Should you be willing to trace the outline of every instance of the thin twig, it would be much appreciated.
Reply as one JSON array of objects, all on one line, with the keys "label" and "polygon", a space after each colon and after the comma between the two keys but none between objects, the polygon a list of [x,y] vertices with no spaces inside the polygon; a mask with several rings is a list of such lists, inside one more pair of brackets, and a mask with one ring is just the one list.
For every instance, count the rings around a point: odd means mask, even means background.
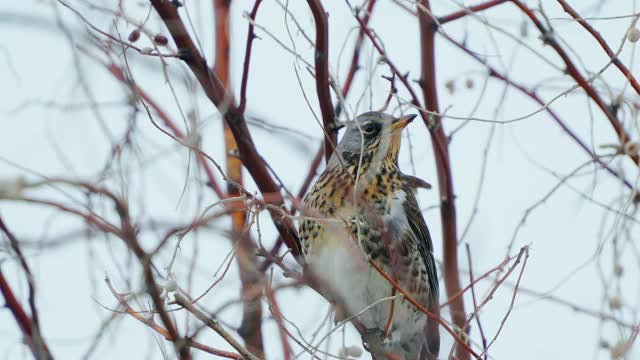
[{"label": "thin twig", "polygon": [[217,333],[230,345],[243,356],[246,360],[261,360],[250,352],[241,344],[237,341],[214,319],[208,316],[199,310],[183,295],[178,292],[174,293],[175,302],[183,307],[206,325]]}]

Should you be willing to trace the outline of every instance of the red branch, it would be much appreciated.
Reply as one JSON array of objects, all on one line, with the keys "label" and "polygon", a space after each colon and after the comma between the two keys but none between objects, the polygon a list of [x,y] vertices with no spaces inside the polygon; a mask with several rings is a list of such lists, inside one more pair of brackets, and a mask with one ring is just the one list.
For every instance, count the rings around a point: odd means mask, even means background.
[{"label": "red branch", "polygon": [[[360,27],[356,40],[352,56],[349,70],[341,91],[343,98],[346,98],[351,88],[355,74],[359,68],[359,59],[364,38],[365,33],[363,27]],[[367,7],[362,18],[362,22],[367,28],[376,0],[370,0],[367,5]],[[341,108],[338,104],[338,106],[335,113],[339,115]]]},{"label": "red branch", "polygon": [[[456,223],[454,199],[446,137],[439,121],[433,118],[426,111],[420,111],[420,115],[430,132],[436,160],[441,199],[441,214],[443,230],[443,248],[445,268],[444,274],[445,284],[449,298],[453,298],[460,290],[460,283],[457,265],[457,246]],[[422,86],[427,105],[437,110],[437,94],[435,90],[434,38],[436,27],[434,20],[421,11],[419,13],[426,16],[420,19],[423,66],[423,78],[420,82]],[[409,83],[407,77],[402,74],[388,56],[375,37],[360,18],[356,16],[356,20],[380,55],[384,57],[387,64],[406,88],[411,97],[411,103],[419,109],[420,105],[417,95]],[[452,317],[456,326],[462,328],[466,322],[462,297],[454,299],[451,304]],[[462,360],[470,359],[463,345],[459,344],[459,355]]]},{"label": "red branch", "polygon": [[[302,185],[298,191],[296,199],[294,199],[289,214],[294,215],[299,208],[301,208],[301,200],[306,193],[312,181],[315,177],[323,157],[323,144],[321,144],[315,155]],[[273,262],[274,257],[278,254],[283,243],[283,239],[280,235],[267,255],[266,253],[266,259],[259,267],[260,271],[262,272],[266,271]]]},{"label": "red branch", "polygon": [[[608,119],[615,131],[623,148],[626,143],[631,139],[610,107],[604,101],[598,93],[582,75],[579,71],[576,66],[567,53],[554,38],[555,35],[546,28],[540,19],[539,20],[533,11],[519,0],[511,0],[533,23],[540,32],[544,42],[552,47],[561,58],[566,67],[566,71],[596,104]],[[640,165],[640,159],[637,154],[628,154],[635,164]]]},{"label": "red branch", "polygon": [[[245,229],[247,214],[246,209],[240,209],[231,213],[231,230],[232,238],[238,245],[238,264],[241,282],[241,293],[244,294],[250,291],[261,281],[255,269],[255,244]],[[214,0],[215,30],[215,61],[214,72],[230,92],[229,74],[230,70],[230,47],[229,28],[230,0]],[[261,323],[262,314],[260,297],[247,298],[243,296],[242,319],[238,332],[241,336],[248,350],[259,358],[264,358],[264,350]],[[224,122],[224,137],[226,161],[226,175],[233,183],[243,185],[242,163],[235,155],[238,151],[238,147],[228,123]],[[241,195],[241,188],[228,184],[228,197],[233,198]],[[252,38],[252,29],[250,29],[245,64],[248,70]],[[253,15],[254,19],[257,13],[259,2],[255,2]],[[237,109],[241,114],[243,110]]]},{"label": "red branch", "polygon": [[462,347],[467,357],[472,354],[477,360],[481,357],[466,343],[465,340],[461,337],[443,320],[437,314],[430,311],[421,305],[405,290],[376,264],[373,260],[369,260],[369,264],[392,285],[392,287],[398,290],[406,300],[431,319],[436,321],[454,338],[458,345]]},{"label": "red branch", "polygon": [[243,69],[240,92],[240,102],[238,107],[238,111],[242,114],[244,113],[246,105],[246,92],[248,80],[249,71],[250,67],[250,61],[252,50],[252,45],[254,40],[256,36],[254,30],[254,22],[256,18],[258,9],[262,1],[263,0],[256,0],[253,8],[249,16],[252,21],[249,22],[249,26],[245,52],[245,56],[243,65]]},{"label": "red branch", "polygon": [[[153,321],[153,319],[144,317],[141,312],[134,309],[129,305],[122,295],[115,290],[109,278],[105,276],[105,281],[110,290],[113,295],[124,309],[125,312],[162,336],[167,340],[173,342],[175,340],[169,332]],[[239,354],[217,349],[205,345],[192,340],[188,340],[188,345],[191,347],[196,348],[207,353],[225,358],[235,359],[240,360],[245,359]]]},{"label": "red branch", "polygon": [[612,62],[622,73],[636,92],[640,95],[640,85],[630,71],[618,58],[598,31],[595,29],[585,20],[564,0],[557,0],[563,8],[565,12],[569,14],[593,36],[607,54]]},{"label": "red branch", "polygon": [[324,133],[325,138],[324,147],[325,159],[327,162],[332,154],[337,141],[337,128],[335,125],[336,121],[330,93],[330,83],[328,66],[329,52],[328,19],[320,0],[306,0],[309,6],[314,18],[316,29],[315,52],[315,68],[316,88],[323,121]]},{"label": "red branch", "polygon": [[[461,290],[458,267],[457,242],[456,210],[454,201],[455,197],[454,193],[447,137],[444,132],[440,118],[421,112],[423,119],[427,118],[426,123],[429,128],[436,166],[441,203],[440,208],[443,236],[443,273],[445,286],[448,296],[452,297]],[[428,111],[439,113],[439,109],[437,93],[435,63],[435,36],[437,25],[434,18],[429,15],[423,9],[419,9],[418,15],[420,30],[421,54],[421,77],[420,84],[422,88],[425,106]],[[450,304],[452,321],[461,331],[468,332],[468,328],[466,322],[463,297],[459,297]],[[469,353],[462,344],[456,343],[457,357],[463,360],[469,360]],[[428,10],[430,5],[428,0],[423,0],[422,5]]]},{"label": "red branch", "polygon": [[[441,214],[443,230],[444,275],[448,296],[452,298],[461,290],[457,262],[457,242],[454,197],[446,136],[441,126],[439,119],[433,118],[426,111],[420,111],[420,115],[430,131],[438,175],[441,200]],[[434,38],[436,27],[434,19],[420,11],[420,24],[421,34],[423,78],[420,82],[422,86],[428,110],[437,111],[438,106],[435,79],[434,48]],[[402,74],[387,55],[374,36],[360,18],[356,16],[356,20],[380,55],[384,57],[387,64],[406,88],[412,98],[411,103],[417,107],[421,107],[417,95],[409,83],[407,77]],[[460,297],[451,302],[451,311],[454,324],[462,329],[466,323],[463,299]],[[465,344],[458,344],[458,357],[463,360],[470,359]]]},{"label": "red branch", "polygon": [[541,106],[562,129],[568,135],[596,162],[604,168],[608,172],[617,178],[629,189],[633,191],[634,189],[630,182],[620,173],[613,169],[592,151],[586,143],[575,133],[568,126],[559,116],[559,115],[548,106],[545,103],[537,94],[524,86],[513,81],[503,74],[499,72],[494,68],[485,60],[478,55],[444,33],[440,34],[452,44],[469,55],[473,59],[482,64],[489,70],[489,75],[506,83],[519,91],[523,94],[528,97]]},{"label": "red branch", "polygon": [[441,25],[467,16],[470,14],[488,9],[506,2],[509,0],[490,0],[464,9],[450,14],[445,16],[437,17],[437,23]]},{"label": "red branch", "polygon": [[[182,59],[188,66],[201,85],[206,95],[219,110],[230,128],[237,143],[240,159],[250,174],[263,195],[269,198],[271,203],[277,206],[283,205],[284,201],[279,187],[273,179],[263,159],[258,153],[246,123],[244,116],[233,103],[232,95],[227,92],[225,87],[218,77],[210,71],[205,60],[196,47],[177,11],[176,7],[172,2],[160,0],[150,0],[153,6],[165,24],[178,48]],[[296,230],[291,220],[286,217],[282,217],[280,212],[273,208],[269,208],[271,216],[277,229],[294,256],[298,257],[300,253],[300,248]]]},{"label": "red branch", "polygon": [[[164,125],[168,127],[176,138],[186,143],[190,143],[190,141],[177,126],[173,120],[168,116],[167,112],[162,109],[146,92],[127,78],[121,68],[114,64],[105,65],[114,77],[129,87],[133,91],[146,103],[153,109],[162,121]],[[203,154],[197,151],[196,156],[197,161],[204,170],[207,177],[208,183],[220,199],[224,199],[226,196],[219,185],[207,160]]]},{"label": "red branch", "polygon": [[33,335],[36,340],[36,345],[40,346],[41,342],[41,332],[38,312],[35,299],[36,297],[36,288],[34,279],[31,270],[21,249],[18,241],[14,234],[9,229],[4,222],[0,215],[0,229],[7,236],[11,248],[15,254],[25,274],[27,279],[29,295],[28,296],[28,302],[30,307],[33,326]]},{"label": "red branch", "polygon": [[282,315],[280,308],[277,302],[275,297],[274,292],[268,282],[265,288],[265,294],[269,302],[269,305],[274,318],[279,328],[280,340],[282,344],[283,352],[283,356],[284,360],[291,360],[290,346],[287,340],[287,334]]},{"label": "red branch", "polygon": [[27,315],[19,302],[13,293],[13,292],[0,269],[0,290],[5,300],[6,305],[13,315],[25,338],[27,343],[36,359],[53,359],[46,344],[36,331],[33,325],[31,318]]}]

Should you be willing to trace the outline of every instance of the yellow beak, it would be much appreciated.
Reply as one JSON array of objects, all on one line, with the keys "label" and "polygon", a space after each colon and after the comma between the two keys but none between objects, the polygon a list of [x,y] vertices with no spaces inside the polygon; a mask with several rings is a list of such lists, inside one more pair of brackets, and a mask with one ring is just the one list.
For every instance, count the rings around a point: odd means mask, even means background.
[{"label": "yellow beak", "polygon": [[410,114],[404,116],[397,119],[392,122],[391,127],[392,132],[402,129],[408,125],[417,115],[415,114]]}]

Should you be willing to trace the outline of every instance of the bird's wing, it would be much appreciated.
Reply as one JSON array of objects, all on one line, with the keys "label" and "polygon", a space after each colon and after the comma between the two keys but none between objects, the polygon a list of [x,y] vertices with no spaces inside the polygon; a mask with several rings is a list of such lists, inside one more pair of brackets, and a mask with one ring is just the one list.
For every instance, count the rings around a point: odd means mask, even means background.
[{"label": "bird's wing", "polygon": [[433,254],[433,247],[432,242],[428,228],[418,205],[413,189],[403,189],[406,194],[405,201],[403,205],[410,229],[409,235],[413,237],[417,244],[417,246],[427,271],[431,302],[438,302],[438,295],[439,287],[435,261]]},{"label": "bird's wing", "polygon": [[[404,190],[406,194],[406,199],[404,203],[404,207],[411,233],[417,243],[418,249],[425,265],[427,273],[427,279],[429,290],[428,310],[437,316],[440,314],[439,299],[439,287],[435,261],[433,254],[433,245],[428,228],[418,205],[413,188],[406,187]],[[440,347],[439,324],[435,319],[429,318],[426,326],[424,330],[426,337],[426,349],[423,350],[419,359],[437,359]]]}]

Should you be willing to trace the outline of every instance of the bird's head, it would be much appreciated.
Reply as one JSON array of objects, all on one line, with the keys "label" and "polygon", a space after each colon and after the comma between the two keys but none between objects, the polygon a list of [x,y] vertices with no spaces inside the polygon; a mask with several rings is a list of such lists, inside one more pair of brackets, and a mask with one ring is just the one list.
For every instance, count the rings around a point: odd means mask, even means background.
[{"label": "bird's head", "polygon": [[381,112],[371,111],[357,116],[355,120],[347,122],[346,126],[346,130],[331,159],[331,165],[338,166],[342,165],[348,167],[358,165],[362,158],[362,163],[366,165],[387,159],[396,162],[400,146],[401,135],[402,129],[417,116],[413,114],[404,116],[397,118]]}]

